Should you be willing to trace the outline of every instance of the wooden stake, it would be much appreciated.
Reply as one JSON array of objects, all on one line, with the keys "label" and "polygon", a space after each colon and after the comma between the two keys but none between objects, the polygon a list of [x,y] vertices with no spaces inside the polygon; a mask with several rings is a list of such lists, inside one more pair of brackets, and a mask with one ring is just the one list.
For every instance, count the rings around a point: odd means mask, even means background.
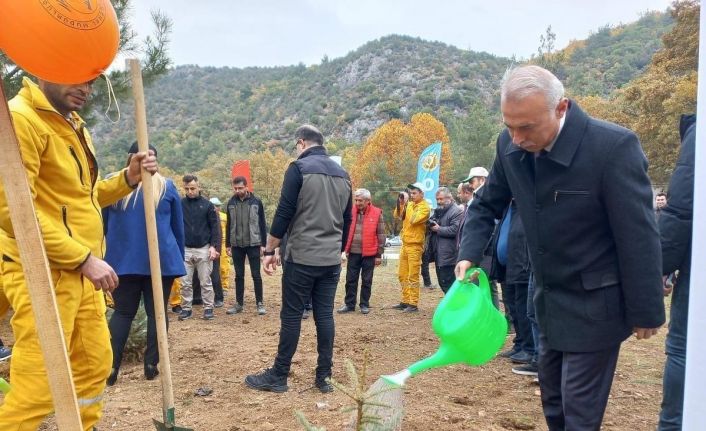
[{"label": "wooden stake", "polygon": [[[54,405],[56,421],[60,431],[83,431],[66,345],[58,312],[50,270],[29,186],[3,88],[0,81],[0,158],[0,178],[3,182],[16,241],[18,245],[25,279],[29,292],[37,331]],[[22,388],[27,391],[32,388]]]},{"label": "wooden stake", "polygon": [[[152,181],[152,175],[142,168],[142,186],[151,274],[152,285],[159,353],[159,365],[162,385],[164,425],[169,429],[174,428],[174,400],[165,314],[160,262]],[[135,114],[138,148],[140,152],[149,151],[146,113],[141,68],[138,59],[128,59],[126,63],[130,72],[135,103]]]}]

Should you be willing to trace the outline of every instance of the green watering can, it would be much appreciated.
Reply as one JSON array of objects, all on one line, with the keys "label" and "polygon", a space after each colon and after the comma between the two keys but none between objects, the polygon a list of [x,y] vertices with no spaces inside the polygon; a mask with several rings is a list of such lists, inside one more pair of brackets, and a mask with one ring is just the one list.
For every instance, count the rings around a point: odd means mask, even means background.
[{"label": "green watering can", "polygon": [[7,381],[5,379],[1,378],[0,379],[0,392],[1,392],[6,395],[8,394],[11,388],[11,387]]},{"label": "green watering can", "polygon": [[[504,343],[507,333],[507,320],[492,304],[488,279],[485,273],[479,268],[469,269],[464,280],[456,280],[437,307],[432,320],[432,328],[440,340],[440,346],[436,353],[415,363],[406,369],[393,375],[386,375],[381,378],[391,385],[403,387],[407,378],[429,369],[459,363],[465,363],[472,366],[485,364],[495,356]],[[479,285],[466,281],[478,274]]]}]

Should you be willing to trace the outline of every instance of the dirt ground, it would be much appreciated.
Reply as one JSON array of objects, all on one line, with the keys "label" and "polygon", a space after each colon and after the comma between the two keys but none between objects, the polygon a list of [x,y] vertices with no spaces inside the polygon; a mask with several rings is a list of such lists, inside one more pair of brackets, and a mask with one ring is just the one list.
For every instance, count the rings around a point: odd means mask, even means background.
[{"label": "dirt ground", "polygon": [[[317,355],[313,318],[302,322],[302,333],[289,380],[289,392],[282,395],[249,390],[243,382],[244,376],[271,366],[277,347],[279,326],[280,276],[264,276],[267,316],[256,315],[251,280],[246,280],[246,308],[243,314],[227,316],[224,308],[216,310],[216,320],[208,322],[197,318],[180,323],[170,312],[170,341],[177,424],[200,431],[303,430],[294,413],[300,409],[314,425],[330,430],[343,430],[350,416],[340,410],[352,402],[341,392],[322,394],[312,388]],[[498,358],[484,366],[475,368],[458,365],[430,371],[409,380],[404,395],[404,430],[545,430],[538,389],[531,378],[512,374],[509,360]],[[346,385],[345,359],[350,360],[360,366],[366,348],[370,357],[367,382],[370,386],[380,375],[395,372],[436,350],[437,340],[430,327],[431,318],[443,292],[423,289],[419,313],[410,315],[386,308],[400,301],[396,275],[397,261],[389,261],[389,265],[378,268],[375,274],[370,314],[353,313],[335,316],[336,328],[334,377]],[[628,340],[623,346],[603,426],[604,430],[646,430],[655,428],[661,399],[661,379],[664,360],[663,347],[665,329],[657,337],[647,341]],[[124,363],[117,384],[107,390],[104,416],[98,428],[103,430],[151,430],[153,418],[161,420],[161,388],[159,380],[145,381],[141,363]],[[0,321],[0,337],[11,342],[8,324]],[[195,396],[193,392],[202,387],[212,388],[213,393],[206,397]],[[344,289],[341,281],[337,294],[336,308],[343,303]],[[0,363],[0,376],[7,376],[9,365]],[[226,307],[234,300],[232,288],[226,300]],[[45,429],[56,429],[50,419]],[[195,315],[200,316],[200,307],[195,307]]]}]

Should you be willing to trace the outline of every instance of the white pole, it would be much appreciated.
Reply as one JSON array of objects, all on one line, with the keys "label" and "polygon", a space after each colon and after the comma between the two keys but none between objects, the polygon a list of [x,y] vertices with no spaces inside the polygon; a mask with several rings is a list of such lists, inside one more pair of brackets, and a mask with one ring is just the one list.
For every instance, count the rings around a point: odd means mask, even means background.
[{"label": "white pole", "polygon": [[[703,430],[706,423],[706,375],[703,371],[703,359],[706,354],[706,315],[703,311],[706,307],[706,265],[702,264],[706,261],[706,221],[704,217],[706,213],[706,149],[702,144],[706,142],[706,50],[700,48],[698,75],[699,81],[697,99],[704,103],[697,103],[697,117],[696,140],[694,198],[691,277],[689,311],[683,419],[683,430]],[[702,6],[700,12],[700,23],[706,23],[706,9]],[[700,46],[706,47],[706,32],[700,31]]]}]

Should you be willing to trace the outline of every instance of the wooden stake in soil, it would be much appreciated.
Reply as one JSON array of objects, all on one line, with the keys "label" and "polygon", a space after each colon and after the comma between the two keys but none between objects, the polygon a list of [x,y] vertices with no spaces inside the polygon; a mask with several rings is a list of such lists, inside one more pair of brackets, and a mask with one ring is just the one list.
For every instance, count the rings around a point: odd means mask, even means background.
[{"label": "wooden stake in soil", "polygon": [[83,429],[65,341],[58,312],[50,270],[31,194],[3,88],[0,82],[0,162],[0,177],[4,186],[15,237],[19,248],[25,280],[29,291],[38,336],[53,400],[57,425],[60,431],[82,431]]},{"label": "wooden stake in soil", "polygon": [[[159,351],[159,364],[162,387],[163,409],[163,423],[154,420],[157,429],[192,431],[186,428],[176,427],[175,422],[175,411],[172,381],[163,293],[158,239],[156,225],[156,219],[152,181],[152,174],[142,168],[141,172],[143,197],[150,264],[153,299]],[[149,150],[145,104],[141,69],[139,60],[129,58],[126,62],[131,76],[135,106],[135,114],[138,148],[141,153]]]}]

